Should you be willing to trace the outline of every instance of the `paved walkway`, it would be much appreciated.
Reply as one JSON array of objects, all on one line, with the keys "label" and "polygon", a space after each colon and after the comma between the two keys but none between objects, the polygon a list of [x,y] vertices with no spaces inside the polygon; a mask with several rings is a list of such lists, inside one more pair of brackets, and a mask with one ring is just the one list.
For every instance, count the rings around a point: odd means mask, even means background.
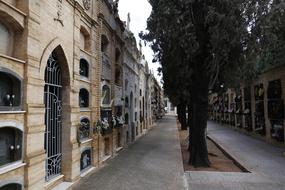
[{"label": "paved walkway", "polygon": [[283,155],[284,149],[273,146],[265,142],[246,135],[236,131],[231,128],[222,126],[213,122],[208,122],[208,135],[213,139],[245,167],[252,173],[232,173],[210,172],[191,172],[185,173],[188,179],[189,189],[198,190],[285,190],[285,158]]},{"label": "paved walkway", "polygon": [[150,130],[148,134],[137,141],[127,149],[123,151],[114,159],[109,161],[106,166],[82,180],[77,186],[76,190],[153,190],[181,190],[186,189],[184,186],[183,169],[177,128],[176,127],[176,121],[174,116],[166,116],[159,121],[157,126]]}]

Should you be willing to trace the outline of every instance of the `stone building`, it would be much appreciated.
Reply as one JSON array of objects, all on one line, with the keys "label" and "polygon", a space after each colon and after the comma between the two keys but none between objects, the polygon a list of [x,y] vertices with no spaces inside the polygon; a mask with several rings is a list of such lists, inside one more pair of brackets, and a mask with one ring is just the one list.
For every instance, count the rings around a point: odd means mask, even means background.
[{"label": "stone building", "polygon": [[[150,116],[150,108],[152,78],[148,73],[147,64],[141,64],[141,52],[137,49],[134,37],[129,30],[124,31],[125,27],[118,15],[117,1],[105,0],[97,1],[93,0],[51,0],[47,1],[37,0],[0,0],[0,189],[19,190],[35,190],[59,188],[64,189],[70,188],[89,172],[93,171],[110,158],[116,155],[128,142],[133,141],[140,136],[140,111],[139,102],[145,101],[143,117],[142,121],[144,128],[148,128],[147,121]],[[143,89],[143,95],[140,95],[140,89]]]},{"label": "stone building", "polygon": [[177,113],[177,107],[170,101],[168,97],[164,97],[164,101],[165,111],[166,113],[172,115],[176,115]]},{"label": "stone building", "polygon": [[282,65],[270,68],[262,73],[248,86],[241,85],[241,88],[237,89],[228,89],[221,93],[214,93],[209,96],[210,110],[209,115],[211,119],[233,127],[240,131],[274,144],[285,146],[284,137],[285,133],[284,126],[284,109],[285,87],[285,65]]},{"label": "stone building", "polygon": [[128,126],[128,130],[126,132],[126,138],[127,142],[133,142],[138,134],[138,129],[139,125],[138,114],[139,109],[138,105],[139,89],[139,67],[140,53],[137,47],[136,39],[132,33],[129,28],[129,15],[126,29],[124,33],[124,39],[125,43],[124,50],[124,65],[123,69],[124,75],[123,73],[124,79],[123,77],[124,83],[124,96],[125,106],[124,110],[125,118],[125,122]]},{"label": "stone building", "polygon": [[[140,113],[140,134],[144,134],[152,125],[150,124],[151,114],[150,110],[151,108],[151,95],[150,91],[151,87],[150,79],[151,79],[147,61],[145,60],[144,56],[141,56],[141,59],[139,65],[139,105]],[[140,46],[141,49],[141,44],[139,44]]]},{"label": "stone building", "polygon": [[156,78],[151,73],[151,105],[152,121],[154,122],[158,119],[162,117],[164,114],[164,98],[163,91]]},{"label": "stone building", "polygon": [[[124,27],[118,16],[116,3],[111,1],[72,0],[51,0],[47,1],[33,0],[2,0],[0,4],[0,120],[0,188],[33,190],[50,189],[56,187],[67,188],[71,186],[87,173],[97,167],[108,158],[115,155],[124,142],[122,133],[123,127],[119,118],[110,118],[110,114],[120,116],[123,105],[122,101],[122,49],[123,45],[122,34]],[[112,121],[118,120],[113,130],[105,129],[106,125],[99,125],[97,120],[105,119],[107,114],[108,123],[115,125]]]},{"label": "stone building", "polygon": [[124,29],[124,24],[120,19],[118,15],[118,11],[115,3],[109,2],[104,0],[102,5],[98,16],[101,28],[101,42],[100,61],[102,66],[101,75],[101,120],[107,124],[106,129],[102,128],[105,132],[102,138],[99,137],[99,154],[100,161],[105,161],[112,156],[124,146],[124,123],[122,123],[123,109],[123,100],[122,102],[123,94],[123,73],[122,66],[123,62],[122,50],[124,45],[122,36]]}]

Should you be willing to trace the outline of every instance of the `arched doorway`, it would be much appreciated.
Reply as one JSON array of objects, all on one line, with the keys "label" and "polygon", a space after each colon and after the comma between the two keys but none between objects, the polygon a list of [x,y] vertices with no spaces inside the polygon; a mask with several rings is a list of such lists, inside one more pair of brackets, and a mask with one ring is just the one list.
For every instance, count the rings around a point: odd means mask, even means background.
[{"label": "arched doorway", "polygon": [[62,75],[60,66],[59,62],[59,54],[54,50],[48,59],[45,71],[45,83],[44,92],[45,114],[45,127],[46,125],[45,134],[45,148],[47,156],[46,163],[46,182],[53,178],[61,174],[62,170],[62,86],[63,88],[62,79]]}]

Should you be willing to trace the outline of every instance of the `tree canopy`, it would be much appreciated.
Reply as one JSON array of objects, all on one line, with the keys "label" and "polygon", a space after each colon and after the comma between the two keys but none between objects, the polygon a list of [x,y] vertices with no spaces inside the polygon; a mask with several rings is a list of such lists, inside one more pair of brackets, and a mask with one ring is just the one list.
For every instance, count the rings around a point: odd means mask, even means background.
[{"label": "tree canopy", "polygon": [[150,43],[151,47],[155,54],[154,61],[161,63],[163,76],[165,93],[169,96],[170,100],[177,104],[183,102],[191,105],[190,140],[190,164],[197,166],[210,166],[207,154],[207,148],[205,138],[205,131],[207,122],[208,91],[218,85],[227,82],[230,86],[252,78],[256,73],[261,71],[270,65],[276,65],[284,62],[285,56],[284,32],[285,27],[284,10],[284,3],[279,0],[148,0],[152,7],[152,11],[147,23],[147,27],[148,33],[140,33],[141,38]]}]

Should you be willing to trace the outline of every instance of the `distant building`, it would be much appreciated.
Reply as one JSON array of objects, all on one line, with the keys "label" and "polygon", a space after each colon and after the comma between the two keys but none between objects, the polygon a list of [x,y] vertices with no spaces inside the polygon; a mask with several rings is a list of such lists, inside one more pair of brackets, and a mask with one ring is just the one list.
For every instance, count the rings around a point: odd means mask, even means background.
[{"label": "distant building", "polygon": [[175,115],[177,114],[177,107],[171,103],[168,97],[165,97],[164,100],[165,110],[166,114]]},{"label": "distant building", "polygon": [[160,118],[165,114],[164,105],[163,91],[155,77],[152,74],[151,79],[151,94],[152,102],[151,100],[152,107],[152,120],[155,121]]},{"label": "distant building", "polygon": [[[139,84],[140,92],[139,96],[140,118],[140,132],[141,134],[145,133],[147,129],[152,126],[151,122],[151,77],[147,62],[144,57],[145,56],[141,56],[141,58],[139,66],[139,76],[140,81]],[[141,48],[141,43],[140,46]]]},{"label": "distant building", "polygon": [[124,50],[123,74],[124,78],[123,77],[124,83],[124,92],[123,90],[125,104],[124,109],[125,121],[127,125],[126,138],[127,142],[133,142],[136,138],[139,125],[139,107],[138,103],[139,99],[139,69],[140,53],[137,47],[136,40],[132,32],[127,29],[124,33],[124,39],[125,43]]},{"label": "distant building", "polygon": [[285,134],[284,110],[285,88],[285,64],[273,67],[263,72],[252,81],[252,83],[247,85],[241,84],[239,89],[230,88],[228,89],[223,89],[219,92],[209,94],[209,119],[234,127],[238,130],[265,140],[268,142],[284,146],[285,142],[284,138]]}]

